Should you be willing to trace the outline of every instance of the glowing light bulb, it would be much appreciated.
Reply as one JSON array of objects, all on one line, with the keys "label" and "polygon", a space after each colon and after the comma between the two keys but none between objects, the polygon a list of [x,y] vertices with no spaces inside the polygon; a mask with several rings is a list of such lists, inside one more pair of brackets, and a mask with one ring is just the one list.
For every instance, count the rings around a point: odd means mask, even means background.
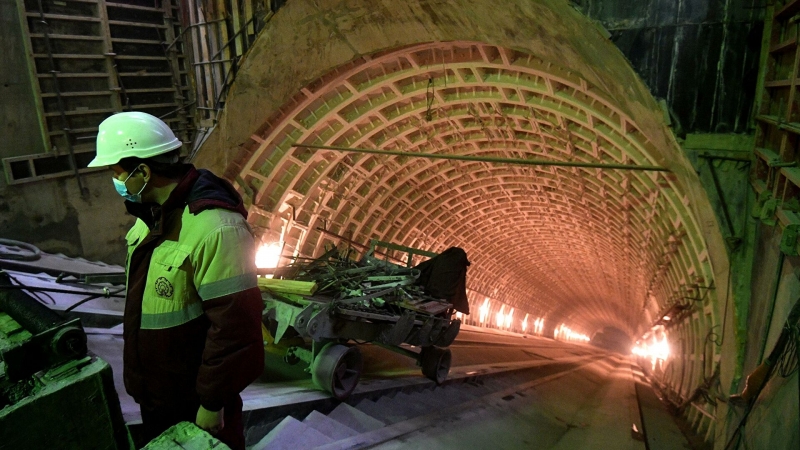
[{"label": "glowing light bulb", "polygon": [[505,317],[504,311],[505,305],[502,305],[500,310],[496,315],[496,321],[497,327],[502,327],[504,323],[504,315]]},{"label": "glowing light bulb", "polygon": [[264,244],[260,246],[256,253],[255,262],[257,268],[276,268],[280,260],[283,244],[282,242],[276,242],[269,244]]},{"label": "glowing light bulb", "polygon": [[480,314],[479,319],[480,323],[484,323],[486,318],[487,318],[489,309],[489,298],[487,297],[484,302],[482,306],[479,309]]},{"label": "glowing light bulb", "polygon": [[505,328],[510,328],[513,320],[514,308],[512,308],[509,313],[505,316]]}]

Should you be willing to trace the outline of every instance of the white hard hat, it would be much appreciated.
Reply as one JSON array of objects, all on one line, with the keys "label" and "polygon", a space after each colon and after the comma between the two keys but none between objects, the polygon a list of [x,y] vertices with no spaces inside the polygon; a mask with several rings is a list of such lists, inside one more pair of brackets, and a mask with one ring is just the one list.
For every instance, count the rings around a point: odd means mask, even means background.
[{"label": "white hard hat", "polygon": [[175,135],[166,123],[154,116],[143,112],[122,112],[109,117],[100,124],[97,138],[96,149],[97,155],[88,165],[88,167],[99,167],[117,164],[122,159],[132,157],[144,159],[163,154],[181,147],[182,143]]}]

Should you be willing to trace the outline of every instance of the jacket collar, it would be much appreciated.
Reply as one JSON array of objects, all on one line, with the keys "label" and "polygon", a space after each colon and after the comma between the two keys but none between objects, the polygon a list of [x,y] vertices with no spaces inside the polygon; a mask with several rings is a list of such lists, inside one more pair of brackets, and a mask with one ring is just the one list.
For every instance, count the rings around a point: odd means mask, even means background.
[{"label": "jacket collar", "polygon": [[177,209],[182,211],[185,207],[187,198],[199,176],[198,172],[193,165],[187,165],[187,171],[170,194],[166,201],[161,205],[154,203],[146,203],[142,204],[125,201],[126,208],[129,213],[145,222],[150,229],[153,236],[162,234],[165,218],[168,218],[171,213]]},{"label": "jacket collar", "polygon": [[248,215],[246,208],[244,206],[242,197],[228,181],[215,175],[209,171],[204,169],[198,170],[199,176],[186,200],[190,213],[197,214],[208,209],[226,209],[240,214],[246,219]]}]

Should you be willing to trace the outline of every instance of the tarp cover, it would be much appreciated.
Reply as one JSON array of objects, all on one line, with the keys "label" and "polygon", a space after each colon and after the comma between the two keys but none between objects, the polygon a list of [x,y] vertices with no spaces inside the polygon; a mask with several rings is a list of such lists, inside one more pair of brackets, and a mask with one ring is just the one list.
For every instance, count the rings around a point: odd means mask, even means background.
[{"label": "tarp cover", "polygon": [[469,305],[466,293],[466,271],[470,263],[464,250],[458,247],[451,247],[440,254],[416,266],[421,272],[416,284],[424,287],[427,294],[437,298],[444,299],[453,304],[454,309],[465,314],[469,314]]}]

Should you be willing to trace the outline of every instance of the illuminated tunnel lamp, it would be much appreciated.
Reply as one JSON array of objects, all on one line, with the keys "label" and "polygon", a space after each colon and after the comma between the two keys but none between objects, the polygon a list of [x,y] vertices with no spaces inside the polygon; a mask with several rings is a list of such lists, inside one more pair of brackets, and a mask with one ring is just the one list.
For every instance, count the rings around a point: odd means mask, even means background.
[{"label": "illuminated tunnel lamp", "polygon": [[505,316],[505,322],[504,324],[506,329],[510,329],[513,319],[514,312],[514,308],[512,308],[509,313]]},{"label": "illuminated tunnel lamp", "polygon": [[504,330],[511,330],[524,333],[531,332],[536,332],[536,329],[531,330],[529,319],[531,314],[525,313],[524,318],[515,320],[515,316],[522,317],[523,311],[517,312],[515,307],[512,307],[489,297],[483,297],[483,301],[477,309],[478,313],[477,321],[479,326]]},{"label": "illuminated tunnel lamp", "polygon": [[537,334],[543,334],[544,322],[544,318],[538,318],[535,322],[534,328],[534,332]]},{"label": "illuminated tunnel lamp", "polygon": [[488,315],[489,309],[489,298],[487,297],[482,305],[479,310],[479,321],[482,325],[484,323]]},{"label": "illuminated tunnel lamp", "polygon": [[284,244],[283,242],[273,242],[275,243],[263,244],[257,249],[255,261],[257,268],[276,268],[279,263]]},{"label": "illuminated tunnel lamp", "polygon": [[633,354],[642,358],[651,360],[655,366],[656,361],[666,361],[670,354],[670,346],[665,332],[663,326],[653,328],[655,329],[651,332],[647,332],[641,340],[637,341],[632,351]]},{"label": "illuminated tunnel lamp", "polygon": [[500,311],[496,314],[496,323],[498,328],[502,328],[505,322],[505,316],[504,312],[505,308],[505,305],[501,305]]},{"label": "illuminated tunnel lamp", "polygon": [[563,323],[554,329],[554,339],[561,339],[571,341],[580,341],[587,342],[591,339],[586,335],[574,331]]}]

